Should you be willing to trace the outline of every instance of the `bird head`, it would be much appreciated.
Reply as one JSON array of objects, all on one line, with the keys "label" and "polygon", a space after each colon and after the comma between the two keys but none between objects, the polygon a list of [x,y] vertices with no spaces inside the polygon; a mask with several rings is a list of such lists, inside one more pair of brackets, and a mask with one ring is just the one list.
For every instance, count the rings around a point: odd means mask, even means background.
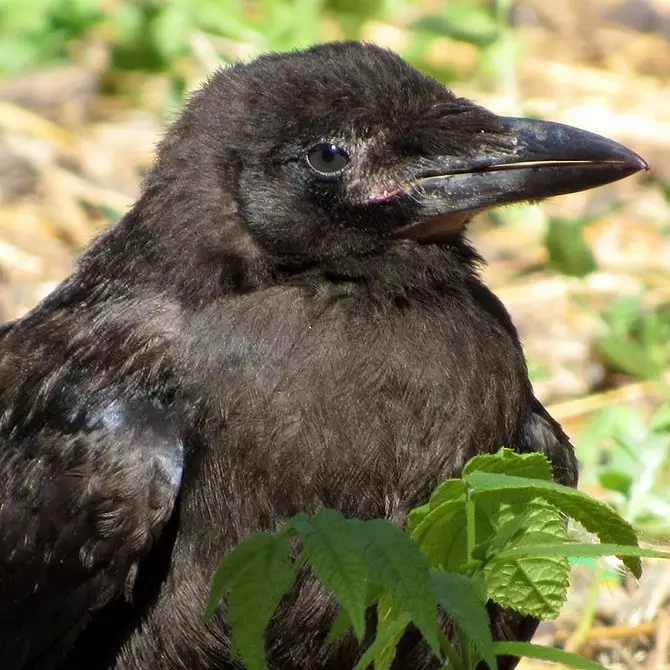
[{"label": "bird head", "polygon": [[179,227],[195,235],[198,227],[207,226],[203,243],[212,251],[232,220],[245,231],[261,253],[283,265],[298,266],[375,251],[410,240],[420,244],[454,243],[473,214],[492,207],[579,191],[616,180],[648,167],[639,156],[616,142],[576,128],[540,120],[500,117],[453,93],[437,81],[420,73],[392,52],[369,44],[348,42],[323,44],[302,51],[264,55],[247,64],[237,64],[217,71],[192,99],[164,142],[147,189],[161,206],[180,213]]}]

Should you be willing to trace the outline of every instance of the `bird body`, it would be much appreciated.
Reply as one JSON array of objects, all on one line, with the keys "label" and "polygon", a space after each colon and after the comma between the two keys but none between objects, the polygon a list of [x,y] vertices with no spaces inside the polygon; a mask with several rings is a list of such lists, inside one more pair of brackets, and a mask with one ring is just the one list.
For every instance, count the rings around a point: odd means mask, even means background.
[{"label": "bird body", "polygon": [[[71,276],[31,312],[0,332],[0,479],[0,650],[6,670],[233,669],[224,609],[207,622],[202,615],[212,573],[220,559],[250,533],[277,530],[290,515],[331,507],[360,518],[387,518],[401,525],[410,509],[424,502],[440,481],[458,475],[468,458],[503,446],[548,454],[558,481],[576,486],[578,467],[569,441],[533,395],[519,339],[507,311],[478,277],[479,257],[464,237],[463,226],[472,213],[494,204],[589,187],[642,169],[641,159],[619,145],[597,137],[577,158],[564,148],[552,177],[535,192],[526,184],[534,173],[495,167],[541,153],[539,135],[520,120],[504,120],[460,99],[383,49],[350,42],[266,57],[221,71],[193,99],[160,148],[157,164],[133,210],[90,245]],[[268,662],[275,668],[351,668],[359,651],[351,638],[331,648],[325,642],[336,608],[314,579],[306,574],[267,632]],[[534,620],[497,610],[492,624],[497,638],[529,639]],[[398,667],[429,668],[436,664],[418,640],[408,635]],[[598,164],[580,185],[572,172],[587,159]],[[541,135],[555,153],[565,137],[547,141],[548,124]]]}]

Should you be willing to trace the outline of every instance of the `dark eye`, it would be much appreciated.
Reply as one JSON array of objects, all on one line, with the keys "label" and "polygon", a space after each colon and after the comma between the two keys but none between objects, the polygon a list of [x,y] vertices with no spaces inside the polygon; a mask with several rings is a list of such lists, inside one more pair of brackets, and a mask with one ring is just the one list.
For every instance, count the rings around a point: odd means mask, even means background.
[{"label": "dark eye", "polygon": [[320,143],[309,150],[307,154],[307,159],[310,166],[319,173],[332,175],[338,173],[344,169],[349,162],[349,157],[345,150],[335,145],[327,143]]}]

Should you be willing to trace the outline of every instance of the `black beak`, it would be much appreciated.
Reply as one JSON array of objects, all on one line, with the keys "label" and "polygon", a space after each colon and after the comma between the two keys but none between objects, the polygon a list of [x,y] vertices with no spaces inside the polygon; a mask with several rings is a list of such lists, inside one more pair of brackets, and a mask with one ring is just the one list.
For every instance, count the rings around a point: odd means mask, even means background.
[{"label": "black beak", "polygon": [[558,123],[530,119],[500,117],[503,131],[510,139],[510,146],[498,151],[486,149],[476,157],[445,157],[436,164],[430,175],[420,177],[411,183],[407,194],[422,205],[426,218],[421,222],[403,230],[401,234],[408,237],[430,239],[460,230],[466,221],[479,211],[500,205],[534,200],[589,189],[623,178],[648,167],[647,163],[637,154],[618,143],[596,134]]}]

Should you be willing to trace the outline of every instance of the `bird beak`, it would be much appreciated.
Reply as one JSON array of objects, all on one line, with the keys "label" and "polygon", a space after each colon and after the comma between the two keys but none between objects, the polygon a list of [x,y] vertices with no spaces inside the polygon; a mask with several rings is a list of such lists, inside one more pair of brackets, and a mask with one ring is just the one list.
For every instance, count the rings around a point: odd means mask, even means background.
[{"label": "bird beak", "polygon": [[495,206],[533,200],[590,189],[622,178],[649,167],[641,157],[621,144],[596,134],[558,123],[523,118],[499,117],[505,135],[510,139],[510,147],[500,151],[486,148],[475,157],[445,157],[436,161],[434,170],[410,183],[406,193],[419,202],[425,215],[420,221],[402,229],[400,236],[428,241],[458,232],[472,216],[478,212]]}]

